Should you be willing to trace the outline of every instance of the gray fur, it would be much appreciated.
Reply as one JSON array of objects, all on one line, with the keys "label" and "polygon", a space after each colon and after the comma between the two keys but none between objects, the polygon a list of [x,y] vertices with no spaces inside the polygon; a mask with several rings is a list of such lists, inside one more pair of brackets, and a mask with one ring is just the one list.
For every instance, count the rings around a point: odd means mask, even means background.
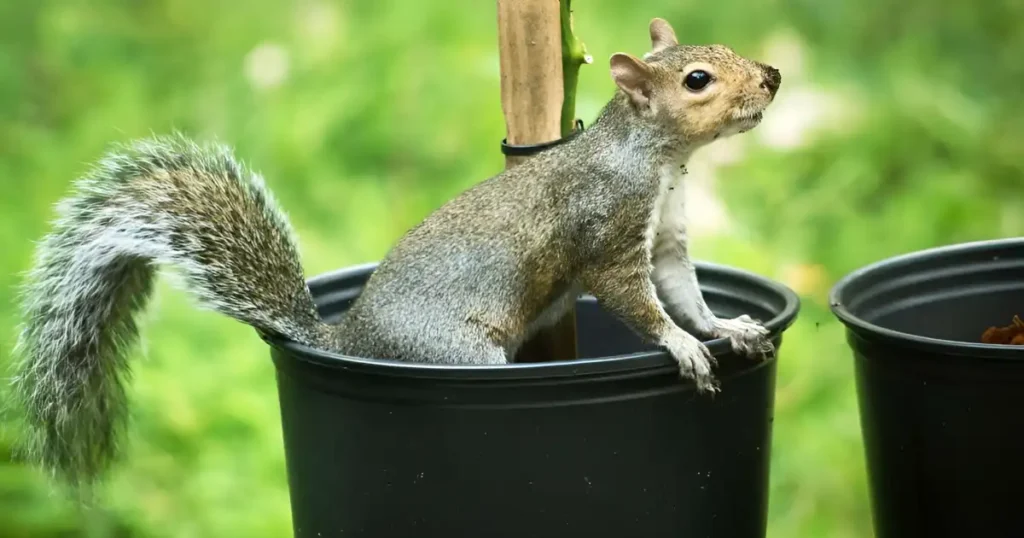
[{"label": "gray fur", "polygon": [[[442,206],[393,245],[339,326],[328,326],[319,319],[304,278],[296,243],[287,220],[258,175],[243,168],[222,145],[199,146],[179,136],[139,141],[114,151],[75,186],[75,192],[59,205],[60,216],[40,246],[23,292],[23,326],[17,351],[15,392],[28,420],[27,455],[74,484],[91,484],[111,463],[127,416],[124,385],[130,373],[127,356],[138,337],[133,316],[145,306],[157,265],[173,268],[202,305],[255,327],[314,347],[355,356],[443,364],[504,364],[537,328],[558,320],[581,292],[588,291],[646,339],[666,347],[701,391],[714,390],[713,358],[702,343],[672,320],[689,321],[699,335],[730,337],[738,351],[764,350],[764,330],[751,319],[718,320],[703,303],[687,252],[677,172],[695,150],[717,138],[753,128],[778,87],[778,71],[740,57],[725,47],[678,46],[668,24],[656,19],[651,28],[653,50],[643,60],[613,56],[612,74],[621,88],[590,128],[568,143],[557,146],[479,184]],[[700,93],[682,88],[685,72],[697,63],[714,72],[716,85]]]},{"label": "gray fur", "polygon": [[126,357],[138,339],[135,315],[144,307],[152,288],[156,265],[170,266],[180,274],[186,288],[199,298],[199,305],[228,315],[268,333],[277,333],[311,345],[326,346],[328,329],[318,319],[302,274],[292,230],[259,176],[244,169],[224,146],[199,146],[179,136],[143,140],[115,150],[75,184],[75,192],[60,203],[53,231],[38,245],[33,266],[22,289],[22,326],[15,352],[14,392],[30,426],[24,448],[26,455],[75,484],[87,484],[109,465],[128,413],[124,385],[131,373]]}]

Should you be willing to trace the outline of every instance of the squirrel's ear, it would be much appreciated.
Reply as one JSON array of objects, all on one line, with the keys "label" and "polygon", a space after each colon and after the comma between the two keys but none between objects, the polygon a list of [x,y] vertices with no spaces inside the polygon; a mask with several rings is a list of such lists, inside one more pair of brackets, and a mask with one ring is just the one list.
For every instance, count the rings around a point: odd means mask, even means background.
[{"label": "squirrel's ear", "polygon": [[627,53],[616,53],[611,56],[610,63],[612,77],[618,87],[626,93],[634,103],[640,106],[646,106],[650,98],[651,88],[651,69],[645,62]]},{"label": "squirrel's ear", "polygon": [[651,40],[652,52],[658,52],[667,48],[678,45],[678,41],[675,33],[672,27],[666,20],[660,18],[656,18],[651,21],[649,31]]}]

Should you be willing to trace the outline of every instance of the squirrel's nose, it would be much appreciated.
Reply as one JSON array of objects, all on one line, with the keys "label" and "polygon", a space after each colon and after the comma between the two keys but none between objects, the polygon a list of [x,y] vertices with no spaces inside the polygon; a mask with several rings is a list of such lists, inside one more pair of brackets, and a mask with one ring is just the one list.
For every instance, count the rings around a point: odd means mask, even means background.
[{"label": "squirrel's nose", "polygon": [[763,78],[761,85],[761,87],[768,90],[773,98],[775,95],[781,83],[781,74],[778,69],[768,65],[762,64]]}]

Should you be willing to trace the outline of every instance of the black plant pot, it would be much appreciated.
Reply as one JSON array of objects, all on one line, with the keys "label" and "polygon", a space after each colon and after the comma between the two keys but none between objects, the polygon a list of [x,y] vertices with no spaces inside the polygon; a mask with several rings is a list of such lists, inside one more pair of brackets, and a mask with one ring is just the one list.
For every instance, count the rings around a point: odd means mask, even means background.
[{"label": "black plant pot", "polygon": [[1008,325],[1014,314],[1024,314],[1024,239],[963,244],[885,260],[847,276],[832,289],[832,310],[847,327],[848,342],[853,351],[875,531],[878,538],[997,536],[1024,536],[1024,519],[1019,512],[1024,498],[1024,347],[981,344],[979,339],[987,327]]},{"label": "black plant pot", "polygon": [[[283,341],[270,341],[277,372],[295,535],[299,537],[516,537],[700,537],[761,538],[765,533],[776,361],[757,362],[734,356],[725,340],[708,343],[718,360],[722,392],[714,397],[697,395],[692,384],[681,379],[670,356],[645,344],[588,298],[578,302],[579,361],[460,367],[390,362],[338,356]],[[767,321],[776,344],[798,313],[799,299],[785,287],[749,273],[703,263],[698,272],[708,304],[720,315],[733,316],[745,313]],[[374,265],[366,265],[314,278],[309,284],[325,319],[337,319],[361,290]]]}]

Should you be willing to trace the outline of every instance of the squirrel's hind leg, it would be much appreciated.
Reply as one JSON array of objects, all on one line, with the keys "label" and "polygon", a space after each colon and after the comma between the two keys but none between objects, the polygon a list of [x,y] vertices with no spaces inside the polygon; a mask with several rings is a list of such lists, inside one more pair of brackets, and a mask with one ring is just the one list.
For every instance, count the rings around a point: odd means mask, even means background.
[{"label": "squirrel's hind leg", "polygon": [[425,362],[440,364],[465,365],[500,365],[509,363],[506,349],[493,341],[484,331],[467,330],[458,335],[454,334],[445,339],[433,339],[431,345],[424,346],[422,355]]},{"label": "squirrel's hind leg", "polygon": [[[373,333],[373,338],[350,338],[345,343],[343,352],[349,355],[407,362],[449,365],[499,365],[508,363],[506,350],[499,344],[490,339],[484,330],[475,327],[461,327],[457,329],[435,334],[411,334],[391,333],[389,337],[381,338],[381,333]],[[452,325],[444,324],[447,328]]]}]

